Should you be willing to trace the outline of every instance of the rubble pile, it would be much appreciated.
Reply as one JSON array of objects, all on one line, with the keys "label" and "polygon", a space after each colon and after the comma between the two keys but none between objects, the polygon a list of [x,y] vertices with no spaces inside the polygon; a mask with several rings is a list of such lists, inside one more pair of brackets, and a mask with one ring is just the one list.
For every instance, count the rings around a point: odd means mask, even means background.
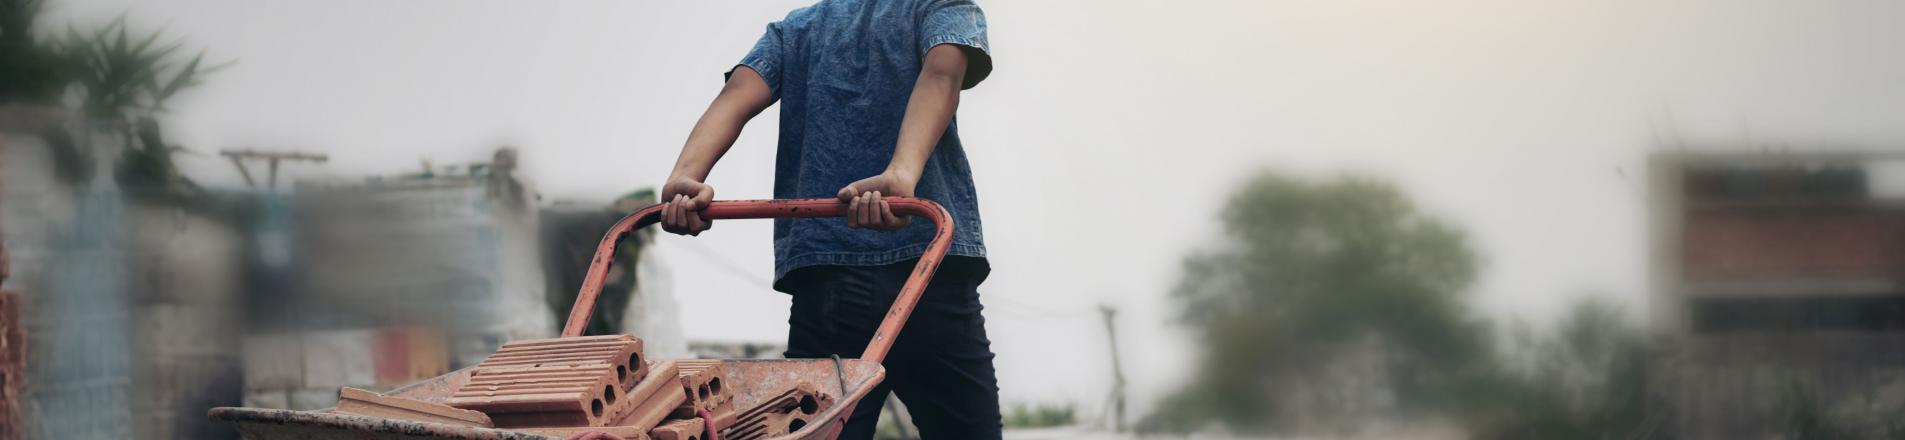
[{"label": "rubble pile", "polygon": [[337,412],[382,418],[513,430],[565,438],[597,431],[630,440],[701,440],[711,432],[721,433],[723,438],[750,440],[791,434],[814,422],[813,418],[833,405],[835,397],[820,393],[812,384],[801,382],[786,390],[756,390],[774,397],[737,412],[738,401],[722,360],[646,360],[640,339],[626,334],[516,341],[508,343],[471,370],[468,380],[440,403],[378,394],[353,388],[341,389]]}]

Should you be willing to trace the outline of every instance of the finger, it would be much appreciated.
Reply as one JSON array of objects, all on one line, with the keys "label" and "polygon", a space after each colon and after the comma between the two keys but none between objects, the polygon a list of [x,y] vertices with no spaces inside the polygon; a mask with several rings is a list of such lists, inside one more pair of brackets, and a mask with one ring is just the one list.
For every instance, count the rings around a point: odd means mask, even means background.
[{"label": "finger", "polygon": [[692,212],[686,215],[689,225],[689,229],[691,232],[690,236],[697,236],[706,229],[707,222],[700,218],[700,214]]},{"label": "finger", "polygon": [[860,203],[863,198],[856,196],[848,200],[849,205],[846,214],[847,220],[850,228],[860,228],[858,213]]},{"label": "finger", "polygon": [[684,210],[684,205],[688,200],[688,194],[674,194],[674,204],[671,204],[671,208],[674,208],[674,229],[682,230],[682,232],[688,232],[688,210]]},{"label": "finger", "polygon": [[664,229],[670,232],[676,232],[674,221],[674,206],[673,199],[670,199],[663,202],[661,213]]},{"label": "finger", "polygon": [[891,229],[897,229],[906,225],[906,222],[892,213],[890,206],[886,201],[882,200],[880,203],[880,209],[884,221]]},{"label": "finger", "polygon": [[842,201],[851,201],[857,194],[854,190],[854,186],[850,184],[838,190],[836,197]]},{"label": "finger", "polygon": [[674,208],[674,230],[678,230],[677,234],[689,234],[696,231],[692,229],[692,223],[688,223],[688,215],[693,212],[688,210],[688,194],[677,194],[674,197],[674,204],[671,204],[671,208]]},{"label": "finger", "polygon": [[869,227],[878,227],[876,219],[872,215],[877,198],[875,192],[867,192],[862,195],[863,199],[860,205],[860,221],[862,226]]},{"label": "finger", "polygon": [[714,194],[712,186],[704,184],[691,199],[692,203],[692,208],[697,211],[707,208],[712,201]]},{"label": "finger", "polygon": [[866,215],[868,223],[875,225],[879,229],[884,230],[890,226],[885,224],[883,217],[880,214],[880,205],[884,202],[882,193],[876,190],[871,192],[869,198],[866,208]]}]

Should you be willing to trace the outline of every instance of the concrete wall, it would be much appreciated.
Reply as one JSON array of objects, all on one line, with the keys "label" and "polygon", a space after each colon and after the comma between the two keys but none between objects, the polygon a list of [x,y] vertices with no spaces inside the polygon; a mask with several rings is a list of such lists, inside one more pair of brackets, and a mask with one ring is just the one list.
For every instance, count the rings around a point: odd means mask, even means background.
[{"label": "concrete wall", "polygon": [[[0,217],[13,270],[7,286],[20,290],[30,342],[27,422],[32,437],[131,438],[225,438],[233,435],[229,429],[215,426],[203,416],[208,407],[238,403],[238,360],[239,234],[224,218],[178,207],[133,201],[111,181],[111,149],[96,148],[94,180],[69,182],[57,174],[53,148],[38,136],[0,133]],[[97,136],[95,144],[112,145]]]}]

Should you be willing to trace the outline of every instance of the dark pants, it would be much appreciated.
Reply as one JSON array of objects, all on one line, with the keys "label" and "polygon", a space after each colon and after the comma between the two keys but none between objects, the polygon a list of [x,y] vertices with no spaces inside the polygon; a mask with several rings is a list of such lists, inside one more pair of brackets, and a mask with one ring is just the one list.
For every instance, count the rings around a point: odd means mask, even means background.
[{"label": "dark pants", "polygon": [[[998,439],[1001,435],[1002,423],[992,354],[986,334],[977,289],[990,272],[985,259],[948,256],[927,288],[883,363],[887,371],[885,380],[859,402],[843,432],[841,439],[871,439],[887,394],[894,391],[907,408],[923,439]],[[817,266],[794,270],[776,284],[776,289],[793,295],[786,358],[859,357],[914,267],[916,260],[884,266]]]}]

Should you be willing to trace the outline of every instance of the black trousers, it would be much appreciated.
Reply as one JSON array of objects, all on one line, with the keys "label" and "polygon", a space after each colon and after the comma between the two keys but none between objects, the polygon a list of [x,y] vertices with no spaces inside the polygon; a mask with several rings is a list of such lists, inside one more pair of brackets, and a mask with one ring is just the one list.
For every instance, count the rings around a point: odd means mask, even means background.
[{"label": "black trousers", "polygon": [[[990,272],[985,259],[948,256],[941,265],[883,363],[887,371],[885,380],[856,406],[840,439],[871,439],[888,392],[898,393],[923,439],[996,439],[1001,437],[1002,423],[994,366],[977,289]],[[859,357],[913,269],[915,260],[883,266],[819,266],[797,269],[775,284],[776,289],[793,295],[786,358]]]}]

